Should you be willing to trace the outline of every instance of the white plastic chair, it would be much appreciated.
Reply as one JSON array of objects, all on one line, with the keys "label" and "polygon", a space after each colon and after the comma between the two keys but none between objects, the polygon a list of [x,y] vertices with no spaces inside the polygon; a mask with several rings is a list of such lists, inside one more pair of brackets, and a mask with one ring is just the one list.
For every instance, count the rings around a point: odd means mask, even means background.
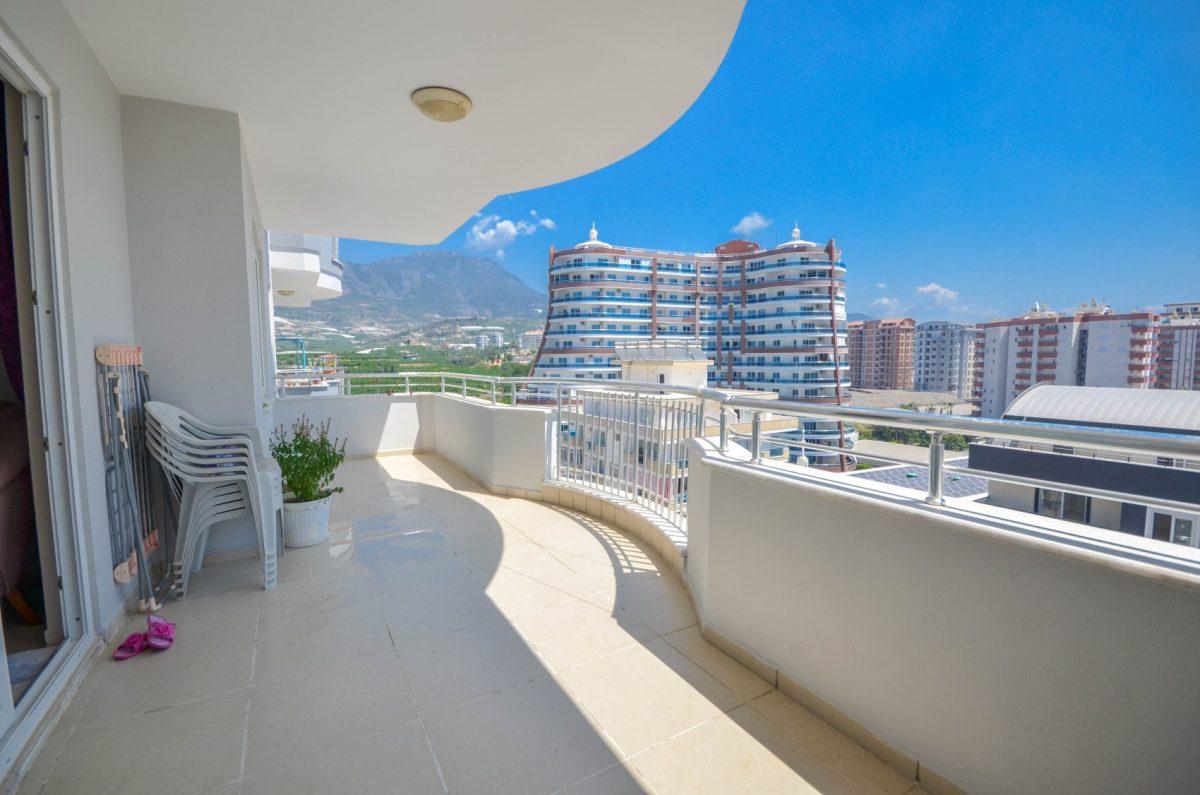
[{"label": "white plastic chair", "polygon": [[145,404],[147,445],[153,455],[175,482],[180,509],[174,562],[175,590],[177,597],[185,596],[191,573],[201,567],[209,533],[214,524],[249,513],[254,517],[263,567],[263,588],[272,588],[277,582],[277,556],[281,549],[278,516],[282,509],[282,490],[279,470],[273,459],[264,455],[257,427],[214,426],[200,421],[178,408],[158,401],[150,401]]}]

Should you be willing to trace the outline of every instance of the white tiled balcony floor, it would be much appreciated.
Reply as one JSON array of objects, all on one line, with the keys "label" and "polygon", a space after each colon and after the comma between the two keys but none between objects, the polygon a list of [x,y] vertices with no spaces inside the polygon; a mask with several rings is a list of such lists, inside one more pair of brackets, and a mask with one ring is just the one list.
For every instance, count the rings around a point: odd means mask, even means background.
[{"label": "white tiled balcony floor", "polygon": [[[594,519],[542,503],[492,496],[458,469],[434,455],[348,461],[338,479],[347,490],[334,503],[334,538],[323,546],[286,552],[277,589],[260,591],[255,559],[209,566],[195,577],[188,597],[162,610],[178,627],[175,648],[117,663],[104,656],[85,681],[21,786],[27,792],[282,792],[523,793],[920,792],[916,785],[779,693],[701,638],[690,601],[676,577],[639,543]],[[145,624],[135,615],[125,632]]]}]

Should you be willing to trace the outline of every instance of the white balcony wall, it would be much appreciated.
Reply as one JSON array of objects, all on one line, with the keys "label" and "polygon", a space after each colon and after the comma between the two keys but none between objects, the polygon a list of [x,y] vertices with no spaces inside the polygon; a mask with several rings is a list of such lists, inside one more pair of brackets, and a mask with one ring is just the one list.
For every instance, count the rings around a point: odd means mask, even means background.
[{"label": "white balcony wall", "polygon": [[57,138],[50,143],[57,157],[56,190],[61,210],[58,240],[63,292],[55,309],[64,319],[63,360],[75,389],[64,409],[75,438],[69,454],[76,479],[75,510],[86,537],[81,564],[90,569],[93,617],[99,627],[105,627],[119,611],[127,591],[113,581],[110,561],[98,401],[95,392],[94,348],[101,343],[132,340],[134,335],[122,162],[120,96],[64,6],[56,0],[0,1],[0,20],[57,90],[52,100],[57,113]]},{"label": "white balcony wall", "polygon": [[437,450],[444,457],[454,462],[480,481],[491,486],[541,492],[547,473],[548,462],[552,459],[553,411],[546,408],[530,407],[494,406],[481,401],[440,394],[436,399],[435,411]]},{"label": "white balcony wall", "polygon": [[[262,348],[263,315],[266,311],[264,240],[252,180],[244,157],[239,119],[234,113],[136,97],[122,97],[126,205],[128,215],[135,339],[142,345],[153,396],[216,424],[270,426]],[[255,542],[249,519],[233,521],[214,530],[210,550],[246,546]]]},{"label": "white balcony wall", "polygon": [[541,492],[547,471],[553,437],[552,411],[544,408],[496,405],[477,399],[430,393],[406,396],[369,395],[330,397],[291,397],[278,400],[274,407],[275,422],[289,428],[302,414],[317,423],[328,418],[333,436],[347,439],[347,455],[360,456],[408,452],[437,452],[488,486]]},{"label": "white balcony wall", "polygon": [[431,393],[407,396],[370,395],[289,397],[277,400],[273,410],[275,424],[289,429],[303,414],[316,424],[329,419],[332,436],[346,440],[346,454],[357,457],[409,452],[432,451],[437,450]]},{"label": "white balcony wall", "polygon": [[[821,473],[772,477],[748,471],[740,448],[723,457],[706,441],[691,442],[688,577],[704,625],[732,640],[791,679],[883,739],[902,754],[975,794],[1012,791],[1015,775],[1029,792],[1193,792],[1200,768],[1194,745],[1200,697],[1200,634],[1196,630],[1200,591],[1183,577],[1165,578],[1160,568],[1137,574],[1063,547],[1039,548],[1004,527],[1033,521],[1029,516],[981,504],[931,509],[916,499],[866,493]],[[1070,525],[1038,517],[1035,524],[1070,531]]]}]

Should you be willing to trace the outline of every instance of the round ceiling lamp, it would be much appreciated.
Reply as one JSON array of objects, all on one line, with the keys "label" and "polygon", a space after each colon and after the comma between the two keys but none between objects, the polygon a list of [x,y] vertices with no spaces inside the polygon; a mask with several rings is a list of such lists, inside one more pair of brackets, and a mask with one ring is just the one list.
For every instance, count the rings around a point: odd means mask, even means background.
[{"label": "round ceiling lamp", "polygon": [[472,101],[462,92],[450,88],[433,86],[429,86],[416,89],[410,96],[415,106],[428,118],[441,122],[454,122],[465,118],[472,109]]}]

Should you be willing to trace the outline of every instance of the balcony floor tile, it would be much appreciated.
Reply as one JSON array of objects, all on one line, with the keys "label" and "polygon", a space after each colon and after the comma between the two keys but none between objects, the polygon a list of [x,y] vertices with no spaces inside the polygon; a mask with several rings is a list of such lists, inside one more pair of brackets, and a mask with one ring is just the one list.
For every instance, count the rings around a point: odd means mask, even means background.
[{"label": "balcony floor tile", "polygon": [[[169,603],[161,613],[177,623],[176,647],[120,663],[99,659],[32,766],[21,792],[429,792],[434,793],[909,792],[913,784],[702,639],[686,589],[649,546],[604,522],[554,505],[492,494],[437,456],[417,455],[347,461],[338,478],[347,491],[334,499],[330,542],[288,552],[280,561],[280,585],[264,593],[256,558],[208,566],[194,576],[187,599]],[[144,627],[143,616],[130,616],[125,631]]]}]

